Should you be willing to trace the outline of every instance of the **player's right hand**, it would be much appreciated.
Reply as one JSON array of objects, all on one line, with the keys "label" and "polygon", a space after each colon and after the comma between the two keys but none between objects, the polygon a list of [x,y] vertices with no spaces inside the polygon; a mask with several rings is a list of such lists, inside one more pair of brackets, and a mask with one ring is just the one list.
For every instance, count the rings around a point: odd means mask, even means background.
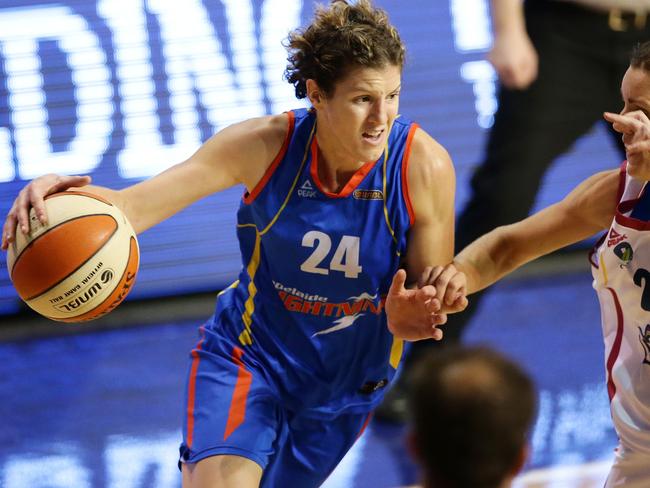
[{"label": "player's right hand", "polygon": [[89,184],[91,180],[90,176],[65,176],[53,174],[47,174],[34,179],[20,191],[8,213],[3,226],[1,248],[5,251],[14,239],[17,226],[24,235],[30,231],[29,216],[30,209],[34,208],[35,213],[40,222],[44,224],[48,221],[44,201],[44,197],[50,194],[62,191],[72,187],[81,187]]},{"label": "player's right hand", "polygon": [[488,55],[488,59],[495,69],[501,82],[506,88],[522,90],[527,88],[537,77],[538,71],[538,55],[529,37],[525,32],[513,31],[514,32],[502,33],[495,37],[493,46]]}]

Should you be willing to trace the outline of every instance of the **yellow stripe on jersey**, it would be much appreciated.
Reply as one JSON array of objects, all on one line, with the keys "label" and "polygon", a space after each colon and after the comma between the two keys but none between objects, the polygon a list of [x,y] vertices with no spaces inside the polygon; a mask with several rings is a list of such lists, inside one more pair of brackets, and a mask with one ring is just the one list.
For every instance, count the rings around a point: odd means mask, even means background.
[{"label": "yellow stripe on jersey", "polygon": [[403,340],[393,337],[393,342],[391,348],[389,364],[395,369],[397,369],[401,359],[403,351]]},{"label": "yellow stripe on jersey", "polygon": [[603,280],[602,286],[606,286],[608,282],[608,277],[605,262],[604,254],[605,250],[604,249],[600,252],[599,259],[599,266],[602,272]]},{"label": "yellow stripe on jersey", "polygon": [[218,297],[230,289],[232,289],[236,288],[239,284],[239,280],[237,280],[234,282],[226,288],[221,291],[217,294],[217,298]]},{"label": "yellow stripe on jersey", "polygon": [[313,123],[305,150],[302,161],[289,191],[279,210],[267,226],[261,232],[254,223],[238,224],[237,228],[251,227],[255,229],[256,235],[255,245],[251,259],[247,267],[247,272],[249,276],[250,280],[248,287],[249,296],[245,303],[245,309],[242,318],[245,328],[239,336],[239,341],[243,346],[252,345],[252,334],[251,330],[252,318],[255,309],[254,300],[257,290],[254,280],[255,274],[259,266],[260,262],[261,237],[268,231],[277,220],[287,204],[298,182],[308,156],[311,147],[311,143],[317,123]]},{"label": "yellow stripe on jersey", "polygon": [[303,156],[302,161],[289,191],[287,194],[285,199],[280,208],[269,224],[260,232],[260,235],[264,235],[272,226],[275,223],[286,206],[298,182],[303,170],[305,163],[310,152],[311,144],[312,139],[314,135],[316,127],[316,121],[314,121],[307,143],[305,147],[305,152]]},{"label": "yellow stripe on jersey", "polygon": [[255,307],[254,298],[257,293],[257,289],[254,280],[255,275],[260,263],[261,236],[259,232],[256,231],[255,243],[252,257],[247,267],[247,273],[250,279],[248,286],[249,295],[244,306],[245,309],[242,315],[242,321],[244,324],[245,328],[239,336],[239,341],[243,346],[252,345],[252,337],[251,332],[252,316]]}]

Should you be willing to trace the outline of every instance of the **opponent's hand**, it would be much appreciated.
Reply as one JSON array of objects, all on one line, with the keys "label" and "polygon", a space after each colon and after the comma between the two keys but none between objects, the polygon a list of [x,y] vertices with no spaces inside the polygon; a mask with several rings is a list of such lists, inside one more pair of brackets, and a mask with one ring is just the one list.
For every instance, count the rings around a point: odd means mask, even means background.
[{"label": "opponent's hand", "polygon": [[432,338],[438,340],[442,339],[444,333],[436,327],[447,322],[447,315],[439,312],[441,306],[440,302],[436,297],[436,289],[432,286],[426,286],[413,290],[405,288],[406,272],[401,268],[394,276],[392,283],[386,298],[385,308],[388,320],[388,327],[392,334],[399,338],[410,341]]},{"label": "opponent's hand", "polygon": [[89,184],[92,179],[88,176],[61,176],[53,174],[47,174],[34,179],[22,189],[10,209],[3,226],[1,249],[6,250],[9,244],[14,241],[14,237],[17,226],[23,234],[27,234],[30,228],[29,219],[30,208],[34,208],[35,214],[41,223],[47,223],[47,216],[44,201],[44,197],[50,194],[62,191],[72,187],[80,187]]},{"label": "opponent's hand", "polygon": [[614,130],[622,134],[622,139],[625,146],[626,156],[628,163],[628,173],[635,178],[647,181],[650,180],[650,121],[644,112],[637,110],[626,114],[604,113],[604,118],[611,123]]},{"label": "opponent's hand", "polygon": [[512,89],[525,89],[537,78],[538,70],[538,54],[528,36],[525,32],[515,31],[501,34],[495,37],[493,46],[488,55],[488,60],[492,64],[498,75],[502,84],[507,88]]},{"label": "opponent's hand", "polygon": [[441,303],[440,313],[456,313],[462,311],[467,307],[468,303],[466,296],[467,283],[467,279],[464,273],[456,269],[453,263],[444,266],[426,267],[418,281],[418,288],[429,286],[435,287],[436,291],[435,295]]}]

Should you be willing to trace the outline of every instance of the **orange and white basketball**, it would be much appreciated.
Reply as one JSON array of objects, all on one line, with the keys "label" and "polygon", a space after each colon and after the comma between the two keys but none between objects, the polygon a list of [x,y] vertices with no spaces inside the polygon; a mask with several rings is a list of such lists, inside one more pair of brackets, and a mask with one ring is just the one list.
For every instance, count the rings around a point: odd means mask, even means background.
[{"label": "orange and white basketball", "polygon": [[122,302],[133,287],[139,264],[139,249],[135,232],[123,213],[115,206],[101,197],[81,191],[66,191],[47,196],[45,200],[48,222],[45,226],[37,219],[33,208],[30,212],[30,232],[27,236],[17,229],[15,241],[8,247],[7,260],[10,277],[19,295],[27,305],[42,315],[53,320],[67,322],[80,322],[95,319],[109,312]]}]

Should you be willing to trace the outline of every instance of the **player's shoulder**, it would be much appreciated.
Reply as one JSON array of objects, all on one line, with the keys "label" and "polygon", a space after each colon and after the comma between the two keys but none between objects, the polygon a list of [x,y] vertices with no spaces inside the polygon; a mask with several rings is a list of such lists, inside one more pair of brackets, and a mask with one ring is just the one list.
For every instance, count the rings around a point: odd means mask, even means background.
[{"label": "player's shoulder", "polygon": [[191,159],[198,162],[205,162],[212,167],[214,162],[220,162],[215,167],[222,171],[229,171],[237,182],[242,183],[248,188],[253,188],[262,177],[267,168],[280,152],[290,129],[291,118],[288,113],[251,118],[235,123],[225,128],[209,139]]},{"label": "player's shoulder", "polygon": [[453,167],[450,155],[444,147],[424,130],[418,126],[413,136],[409,158],[409,180],[416,180],[428,186],[446,176],[453,175]]},{"label": "player's shoulder", "polygon": [[246,166],[258,164],[269,164],[281,149],[290,128],[290,116],[286,113],[264,116],[247,119],[229,126],[218,134],[222,141],[226,142],[231,158],[247,165]]},{"label": "player's shoulder", "polygon": [[228,132],[242,143],[258,141],[271,146],[277,145],[281,145],[285,138],[291,121],[291,117],[289,113],[282,113],[252,118],[234,124],[223,130]]}]

